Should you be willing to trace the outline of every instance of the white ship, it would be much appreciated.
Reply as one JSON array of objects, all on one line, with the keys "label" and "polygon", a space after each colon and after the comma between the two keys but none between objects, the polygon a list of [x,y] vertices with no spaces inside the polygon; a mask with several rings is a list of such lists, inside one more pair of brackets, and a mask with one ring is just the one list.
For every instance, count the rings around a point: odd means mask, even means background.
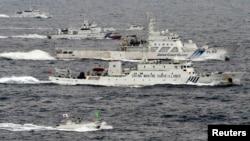
[{"label": "white ship", "polygon": [[54,34],[48,35],[48,38],[51,39],[120,39],[122,36],[115,33],[113,28],[104,29],[98,26],[97,25],[96,23],[92,22],[92,23],[87,20],[84,20],[84,22],[80,28],[73,28],[57,29],[57,32]]},{"label": "white ship", "polygon": [[203,61],[208,60],[229,60],[230,56],[238,47],[210,47],[206,46],[198,48],[196,44],[189,40],[189,42],[182,42],[177,34],[169,32],[168,30],[162,31],[154,31],[154,19],[150,19],[148,27],[148,39],[146,44],[141,42],[138,38],[133,35],[128,35],[124,37],[122,41],[118,50],[97,50],[75,49],[61,48],[56,48],[56,57],[59,59],[86,59],[90,58],[92,59],[115,60],[140,60],[145,52],[148,59],[156,60],[161,59],[173,59],[177,56],[181,60]]},{"label": "white ship", "polygon": [[23,11],[17,12],[15,13],[17,14],[13,15],[13,17],[22,18],[51,18],[52,16],[51,14],[43,12],[39,10],[36,10],[31,8]]},{"label": "white ship", "polygon": [[147,61],[139,63],[133,68],[122,68],[122,65],[120,61],[113,62],[109,62],[109,68],[97,67],[90,71],[81,72],[78,76],[74,76],[70,69],[55,69],[54,74],[49,76],[49,80],[53,83],[65,85],[89,85],[112,86],[125,86],[130,87],[145,86],[161,84],[175,84],[202,85],[206,85],[210,86],[217,85],[225,85],[240,84],[241,79],[245,73],[243,72],[206,72],[198,73],[194,71],[193,64],[190,62],[180,63],[177,61],[165,63],[161,63],[161,61],[157,61],[149,62]]}]

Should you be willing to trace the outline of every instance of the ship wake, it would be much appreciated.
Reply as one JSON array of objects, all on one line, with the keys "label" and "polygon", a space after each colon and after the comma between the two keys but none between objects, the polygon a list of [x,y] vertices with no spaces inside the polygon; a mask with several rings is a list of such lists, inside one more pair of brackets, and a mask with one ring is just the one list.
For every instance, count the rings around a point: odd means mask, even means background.
[{"label": "ship wake", "polygon": [[14,60],[55,60],[55,58],[53,57],[48,53],[44,51],[38,50],[31,50],[33,51],[25,52],[10,52],[0,53],[0,57],[2,58]]},{"label": "ship wake", "polygon": [[0,18],[8,18],[11,17],[5,14],[0,14]]},{"label": "ship wake", "polygon": [[51,82],[47,81],[41,81],[34,77],[30,76],[13,76],[9,77],[4,77],[0,78],[0,84],[48,84]]},{"label": "ship wake", "polygon": [[40,81],[37,79],[33,77],[29,76],[13,76],[9,77],[6,77],[0,78],[0,83],[5,84],[38,84]]},{"label": "ship wake", "polygon": [[28,39],[45,39],[49,38],[45,35],[33,34],[24,34],[22,35],[5,36],[2,36],[1,34],[0,39],[13,38]]},{"label": "ship wake", "polygon": [[79,128],[69,129],[58,129],[54,127],[50,126],[44,126],[32,124],[22,124],[6,123],[0,123],[0,128],[1,130],[16,131],[14,132],[21,131],[39,131],[50,130],[67,131],[78,132],[82,132],[95,131],[102,130],[113,129],[113,127],[105,122],[104,121],[99,129],[97,129],[95,128],[88,125],[89,124],[84,124],[83,126]]}]

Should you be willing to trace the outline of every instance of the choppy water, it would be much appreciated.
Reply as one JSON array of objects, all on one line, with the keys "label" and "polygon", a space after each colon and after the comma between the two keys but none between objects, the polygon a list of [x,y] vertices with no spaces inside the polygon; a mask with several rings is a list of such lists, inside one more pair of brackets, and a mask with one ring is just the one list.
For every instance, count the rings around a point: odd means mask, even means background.
[{"label": "choppy water", "polygon": [[[238,45],[239,47],[229,62],[212,61],[195,63],[197,70],[224,71],[224,70],[249,72],[250,22],[250,5],[249,0],[171,0],[167,1],[159,0],[93,0],[73,0],[69,1],[65,0],[32,0],[30,5],[30,0],[0,0],[0,66],[0,140],[8,141],[21,140],[105,140],[171,140],[207,140],[207,124],[250,124],[249,87],[250,82],[248,73],[242,80],[242,85],[236,86],[224,87],[175,86],[171,85],[136,88],[103,87],[85,86],[61,86],[48,83],[48,71],[56,67],[72,68],[76,71],[86,68],[90,68],[97,64],[105,64],[105,61],[91,60],[70,60],[66,61],[56,60],[53,56],[55,45],[101,48],[114,48],[120,41],[102,40],[91,41],[87,40],[74,41],[66,40],[48,40],[45,36],[56,28],[72,26],[80,26],[83,20],[82,15],[86,15],[89,19],[94,20],[103,27],[125,28],[130,24],[145,24],[145,12],[150,11],[156,15],[156,28],[160,30],[167,28],[180,35],[183,40],[191,39],[200,46],[206,43],[210,45]],[[70,115],[82,116],[87,119],[93,118],[92,112],[99,109],[108,127],[97,131],[85,128],[77,132],[70,132],[55,130],[53,128],[60,118],[62,114],[66,112]],[[36,19],[14,18],[8,17],[15,12],[27,9],[31,5],[35,5],[38,9],[51,13],[54,18],[46,19]]]}]

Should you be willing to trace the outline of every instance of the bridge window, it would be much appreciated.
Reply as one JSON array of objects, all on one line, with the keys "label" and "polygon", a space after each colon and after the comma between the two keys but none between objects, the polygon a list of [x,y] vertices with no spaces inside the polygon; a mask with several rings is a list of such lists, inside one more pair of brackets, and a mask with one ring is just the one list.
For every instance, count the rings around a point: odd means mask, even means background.
[{"label": "bridge window", "polygon": [[173,52],[178,52],[178,48],[176,47],[175,47],[170,51]]},{"label": "bridge window", "polygon": [[163,47],[158,51],[161,52],[169,52],[167,51],[171,48],[169,47]]}]

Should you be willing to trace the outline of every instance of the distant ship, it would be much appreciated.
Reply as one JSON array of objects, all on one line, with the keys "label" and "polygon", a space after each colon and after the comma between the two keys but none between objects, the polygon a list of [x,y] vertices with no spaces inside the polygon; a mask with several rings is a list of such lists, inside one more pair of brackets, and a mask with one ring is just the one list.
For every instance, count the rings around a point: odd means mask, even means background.
[{"label": "distant ship", "polygon": [[148,38],[145,43],[140,40],[136,35],[128,35],[124,36],[122,42],[117,50],[97,50],[77,49],[58,47],[56,49],[56,58],[61,59],[91,59],[114,60],[127,60],[125,61],[134,60],[141,60],[143,54],[146,54],[148,59],[154,60],[163,59],[170,60],[168,59],[173,59],[177,57],[181,60],[203,61],[208,60],[224,60],[228,61],[230,59],[230,55],[238,48],[236,47],[211,47],[205,46],[199,49],[196,44],[191,40],[188,42],[182,42],[177,34],[169,32],[168,30],[162,31],[154,31],[154,19],[150,18],[148,26]]},{"label": "distant ship", "polygon": [[13,15],[13,17],[22,18],[49,18],[54,17],[48,13],[42,12],[40,10],[36,10],[31,8],[23,11],[17,12],[15,13],[17,14]]},{"label": "distant ship", "polygon": [[84,22],[80,28],[73,28],[57,29],[57,32],[53,34],[48,35],[48,38],[51,39],[119,39],[123,36],[115,32],[114,29],[110,28],[104,29],[100,27],[98,27],[96,23],[92,23],[87,20],[84,20]]},{"label": "distant ship", "polygon": [[81,72],[78,76],[74,76],[70,69],[55,69],[54,74],[49,76],[49,79],[52,83],[66,85],[89,85],[112,86],[125,86],[129,87],[144,86],[148,86],[161,84],[188,85],[206,85],[210,86],[219,85],[225,85],[240,84],[241,79],[245,73],[243,72],[206,72],[198,73],[194,71],[193,64],[190,62],[180,62],[175,60],[165,63],[161,63],[161,61],[146,61],[138,63],[135,67],[129,68],[122,68],[122,64],[120,61],[110,62],[108,69],[99,66],[94,68],[90,71]]}]

